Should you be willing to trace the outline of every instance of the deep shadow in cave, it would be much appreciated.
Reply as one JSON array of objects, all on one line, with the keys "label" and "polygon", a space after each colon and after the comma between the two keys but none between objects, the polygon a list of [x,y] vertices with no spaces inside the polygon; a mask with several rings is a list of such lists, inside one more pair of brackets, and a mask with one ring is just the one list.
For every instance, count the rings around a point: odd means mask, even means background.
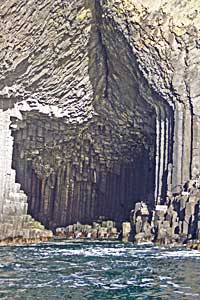
[{"label": "deep shadow in cave", "polygon": [[92,26],[89,47],[89,74],[93,89],[93,106],[95,113],[92,119],[86,121],[81,124],[70,124],[69,120],[50,117],[34,111],[23,113],[23,120],[17,122],[17,130],[13,132],[14,140],[13,167],[17,173],[17,179],[28,196],[30,214],[49,228],[53,229],[58,226],[65,226],[76,222],[89,223],[96,220],[101,216],[115,220],[119,225],[122,221],[129,220],[131,210],[137,201],[144,201],[150,206],[154,206],[155,200],[165,197],[167,187],[168,169],[168,163],[172,161],[172,136],[173,116],[169,107],[152,90],[147,84],[139,70],[138,65],[129,43],[123,35],[114,29],[113,21],[108,19],[102,20],[100,12],[96,6],[93,10],[95,21]]},{"label": "deep shadow in cave", "polygon": [[150,158],[150,149],[136,144],[136,136],[132,134],[132,139],[126,144],[128,132],[124,134],[124,140],[114,140],[119,134],[117,129],[113,132],[104,124],[104,131],[100,120],[87,124],[86,129],[81,131],[79,127],[66,125],[55,119],[50,120],[45,116],[33,112],[25,114],[23,120],[17,122],[18,130],[13,132],[14,140],[13,166],[17,174],[17,181],[21,183],[22,187],[28,196],[29,212],[32,216],[50,228],[67,225],[75,222],[90,223],[102,215],[106,218],[115,220],[118,224],[125,220],[129,220],[130,212],[136,201],[145,200],[151,204],[153,203],[153,185],[154,163]]}]

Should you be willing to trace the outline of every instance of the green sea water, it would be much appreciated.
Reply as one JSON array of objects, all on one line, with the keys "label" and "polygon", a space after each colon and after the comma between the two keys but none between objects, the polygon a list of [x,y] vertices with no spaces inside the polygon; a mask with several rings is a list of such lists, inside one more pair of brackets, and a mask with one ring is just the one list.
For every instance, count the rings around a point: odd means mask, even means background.
[{"label": "green sea water", "polygon": [[159,300],[169,300],[173,299],[180,300],[200,300],[200,252],[183,248],[170,248],[147,246],[135,246],[132,244],[125,244],[118,242],[69,242],[57,242],[50,244],[43,244],[34,246],[0,247],[0,299],[5,300],[17,299],[20,300],[65,300],[106,300],[113,299],[128,300],[133,299],[148,300],[152,299]]}]

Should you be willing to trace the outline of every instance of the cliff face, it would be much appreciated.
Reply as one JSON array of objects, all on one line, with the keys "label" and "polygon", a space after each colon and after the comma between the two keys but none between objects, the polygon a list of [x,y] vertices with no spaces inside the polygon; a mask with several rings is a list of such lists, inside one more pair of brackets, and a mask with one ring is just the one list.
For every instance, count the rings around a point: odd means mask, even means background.
[{"label": "cliff face", "polygon": [[[0,3],[1,20],[0,53],[0,106],[3,116],[7,113],[11,114],[11,127],[14,140],[12,166],[16,173],[16,181],[20,183],[28,198],[28,211],[35,218],[50,228],[67,225],[77,221],[90,222],[101,216],[120,222],[129,219],[130,212],[136,202],[143,200],[151,207],[158,203],[165,203],[166,197],[178,192],[185,182],[199,173],[200,150],[199,143],[200,126],[199,121],[199,47],[198,40],[200,24],[198,18],[198,12],[200,8],[196,2],[155,1],[115,0],[39,1],[5,0]],[[5,201],[3,196],[1,200],[3,206]],[[1,188],[7,190],[5,185]]]},{"label": "cliff face", "polygon": [[[157,164],[158,171],[156,177],[161,179],[165,172],[171,172],[168,188],[174,191],[189,178],[196,176],[199,172],[199,105],[198,101],[199,93],[199,65],[198,61],[199,53],[199,22],[198,18],[199,6],[195,1],[183,1],[179,2],[171,1],[156,1],[156,4],[151,1],[119,1],[106,1],[107,16],[111,15],[115,21],[115,25],[125,36],[136,58],[140,71],[160,99],[159,103],[155,97],[153,102],[156,106],[157,116],[157,124],[156,135],[158,139],[157,145],[160,150],[157,151],[158,155]],[[157,196],[160,196],[159,189],[162,185],[158,178],[157,184],[158,192]],[[167,152],[171,158],[165,162]],[[169,162],[172,163],[173,171],[169,165]],[[168,147],[170,140],[172,147]]]},{"label": "cliff face", "polygon": [[1,178],[0,185],[0,244],[25,243],[32,243],[49,240],[52,236],[52,232],[45,230],[44,226],[38,222],[33,219],[30,215],[27,215],[27,207],[28,209],[27,197],[21,188],[20,184],[15,182],[16,176],[16,171],[11,168],[12,160],[12,155],[13,139],[11,135],[11,131],[9,127],[10,123],[10,110],[2,111],[4,110],[0,109],[0,149],[1,153],[0,162],[0,174]]}]

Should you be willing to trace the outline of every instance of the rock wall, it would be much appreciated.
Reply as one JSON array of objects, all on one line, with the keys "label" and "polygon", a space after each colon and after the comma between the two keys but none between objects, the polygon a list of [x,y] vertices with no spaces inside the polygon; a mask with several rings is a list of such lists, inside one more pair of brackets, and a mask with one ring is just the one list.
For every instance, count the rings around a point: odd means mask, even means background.
[{"label": "rock wall", "polygon": [[[125,55],[119,59],[115,56],[116,46],[120,51],[122,35],[118,37],[117,44],[113,39],[113,45],[104,45],[103,38],[110,40],[112,34],[106,30],[104,38],[101,32],[103,24],[101,7],[99,1],[87,2],[79,0],[76,4],[71,1],[69,7],[57,0],[52,7],[52,2],[37,7],[34,20],[31,14],[27,13],[32,22],[26,37],[29,48],[24,50],[28,57],[21,73],[15,71],[19,68],[17,58],[12,61],[11,69],[18,77],[10,87],[2,89],[2,93],[7,100],[7,105],[14,106],[21,116],[18,118],[12,118],[14,143],[13,166],[17,173],[17,181],[21,183],[24,190],[28,194],[29,211],[33,216],[51,228],[62,226],[78,221],[85,223],[93,221],[102,215],[119,223],[128,218],[131,209],[136,201],[144,198],[153,206],[154,181],[155,131],[155,114],[154,110],[145,99],[140,89],[135,72],[135,66],[131,64],[126,42],[124,51]],[[12,10],[13,20],[17,22],[18,15],[22,13],[23,7],[14,5]],[[46,26],[41,27],[39,32],[35,30],[45,15]],[[26,29],[17,30],[12,28],[19,40]],[[46,42],[44,32],[50,35],[49,31],[55,31]],[[43,51],[38,49],[38,45],[45,42],[46,46],[42,45]],[[34,8],[30,1],[28,6],[31,12]],[[40,77],[40,73],[47,69],[46,73]],[[11,78],[9,73],[3,82]],[[120,68],[124,68],[124,72],[118,73]],[[31,43],[30,38],[35,39],[35,43]],[[57,24],[58,14],[61,22]],[[115,79],[120,76],[119,80]]]},{"label": "rock wall", "polygon": [[151,242],[155,242],[159,244],[170,244],[185,243],[189,240],[200,240],[200,202],[199,198],[200,194],[200,179],[198,175],[196,178],[188,181],[184,186],[180,194],[167,199],[165,205],[156,205],[154,210],[149,210],[146,204],[143,202],[136,203],[135,208],[132,212],[131,217],[131,226],[128,233],[127,232],[128,239],[138,243]]},{"label": "rock wall", "polygon": [[5,112],[0,110],[0,172],[1,179],[0,184],[0,244],[16,242],[18,243],[25,242],[34,242],[51,239],[52,233],[44,229],[44,227],[33,219],[30,215],[27,215],[28,204],[27,201],[27,197],[23,191],[20,187],[20,184],[15,182],[16,176],[16,171],[11,168],[12,159],[13,139],[11,136],[11,131],[9,127],[11,122],[10,121],[11,112],[9,109]]},{"label": "rock wall", "polygon": [[[115,23],[115,27],[124,35],[136,59],[143,77],[147,80],[152,89],[159,95],[163,102],[159,106],[155,98],[154,104],[157,108],[157,144],[158,148],[157,155],[157,173],[156,192],[156,196],[162,198],[161,191],[163,182],[164,174],[169,173],[168,189],[174,192],[178,192],[181,186],[188,178],[195,177],[199,172],[199,105],[198,101],[199,87],[199,81],[198,77],[199,71],[198,59],[199,55],[199,22],[198,18],[199,10],[199,4],[194,1],[183,1],[179,2],[171,1],[133,1],[129,0],[125,1],[101,1],[104,3],[105,17]],[[168,150],[170,155],[169,165],[165,161]],[[171,140],[171,147],[165,148]],[[167,110],[162,104],[166,104]],[[172,172],[169,172],[169,167]]]},{"label": "rock wall", "polygon": [[3,0],[0,5],[1,18],[0,55],[0,106],[4,115],[9,111],[15,111],[15,116],[11,118],[14,147],[12,166],[16,171],[16,179],[21,185],[28,197],[28,212],[49,227],[65,226],[77,222],[90,223],[102,215],[119,223],[129,220],[130,211],[138,201],[145,201],[151,209],[156,205],[165,204],[168,198],[180,192],[184,183],[198,174],[200,154],[199,147],[199,103],[198,65],[199,50],[198,37],[199,23],[198,18],[199,4],[193,1],[161,1],[111,0],[43,1]]}]

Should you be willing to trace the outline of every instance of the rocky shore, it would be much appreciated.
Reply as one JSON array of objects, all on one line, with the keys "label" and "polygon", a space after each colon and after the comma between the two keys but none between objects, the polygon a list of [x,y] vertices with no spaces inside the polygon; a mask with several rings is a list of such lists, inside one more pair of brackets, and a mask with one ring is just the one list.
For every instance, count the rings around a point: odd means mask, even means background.
[{"label": "rocky shore", "polygon": [[199,241],[200,237],[200,177],[196,175],[196,177],[186,182],[182,187],[180,193],[174,194],[168,192],[167,198],[165,204],[158,204],[151,208],[144,202],[139,202],[135,204],[135,208],[131,211],[130,230],[126,232],[126,239],[139,244],[151,242],[161,245],[188,243],[188,248],[200,249],[200,245]]},{"label": "rocky shore", "polygon": [[63,238],[87,238],[96,239],[100,238],[109,239],[120,239],[125,242],[133,242],[137,244],[146,243],[154,243],[160,245],[166,245],[187,244],[188,248],[200,250],[200,178],[198,175],[196,178],[186,182],[179,194],[172,194],[168,193],[168,197],[166,203],[162,204],[157,204],[153,209],[149,208],[147,204],[143,201],[135,203],[135,208],[131,211],[130,222],[123,222],[117,229],[115,222],[110,220],[98,222],[95,222],[91,225],[83,225],[79,223],[56,229],[56,236]]},{"label": "rocky shore", "polygon": [[53,232],[50,230],[45,229],[45,227],[39,222],[34,220],[30,215],[25,215],[27,216],[14,217],[12,218],[10,217],[5,220],[3,224],[0,228],[0,246],[11,245],[15,245],[36,244],[42,242],[46,242],[52,240],[53,236]]},{"label": "rocky shore", "polygon": [[6,240],[1,240],[0,242],[0,246],[10,246],[27,245],[38,244],[40,243],[47,242],[51,241],[53,237],[52,235],[46,236],[41,236],[41,234],[40,233],[38,237],[28,238],[21,237],[9,238],[4,239]]},{"label": "rocky shore", "polygon": [[118,239],[120,234],[120,233],[115,225],[114,221],[109,220],[107,221],[93,222],[92,225],[78,223],[65,227],[61,227],[56,229],[56,236],[61,238],[80,239],[88,238],[91,239]]}]

